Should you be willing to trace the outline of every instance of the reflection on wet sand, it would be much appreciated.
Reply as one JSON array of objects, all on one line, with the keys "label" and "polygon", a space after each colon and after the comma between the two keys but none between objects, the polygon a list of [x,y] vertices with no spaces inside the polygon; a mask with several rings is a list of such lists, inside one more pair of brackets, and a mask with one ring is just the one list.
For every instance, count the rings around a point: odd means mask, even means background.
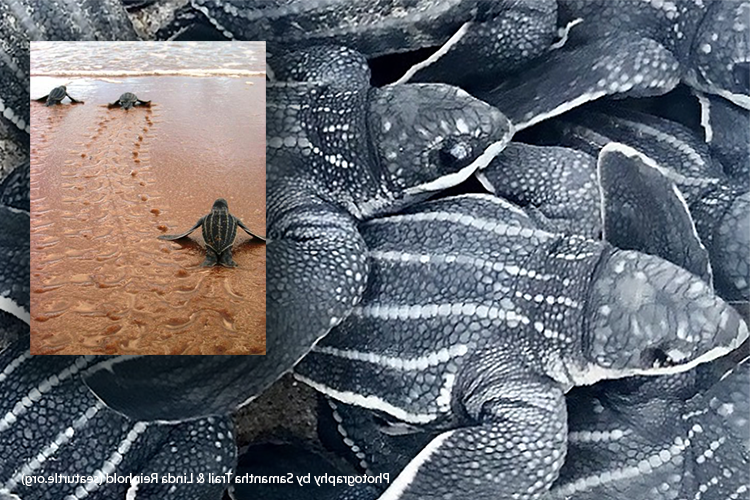
[{"label": "reflection on wet sand", "polygon": [[[265,343],[265,245],[239,231],[232,252],[238,268],[201,268],[205,253],[200,231],[176,242],[158,241],[158,235],[183,231],[208,212],[215,198],[226,197],[231,211],[256,233],[265,234],[265,204],[264,81],[259,78],[250,85],[240,79],[131,78],[131,87],[103,82],[83,105],[49,107],[32,105],[31,266],[32,354],[263,354]],[[154,102],[153,108],[107,109],[106,104],[135,85],[138,96]]]}]

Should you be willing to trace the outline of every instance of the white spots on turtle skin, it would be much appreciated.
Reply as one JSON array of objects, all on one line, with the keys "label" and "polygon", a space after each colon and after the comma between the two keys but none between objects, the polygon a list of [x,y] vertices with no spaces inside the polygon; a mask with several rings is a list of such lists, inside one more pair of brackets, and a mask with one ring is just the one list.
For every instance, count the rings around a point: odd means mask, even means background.
[{"label": "white spots on turtle skin", "polygon": [[[464,265],[496,273],[505,273],[513,277],[520,276],[544,283],[555,280],[559,281],[560,277],[556,274],[542,273],[532,269],[527,269],[514,264],[497,260],[490,260],[470,255],[454,254],[435,254],[413,253],[389,250],[387,251],[375,250],[368,252],[368,257],[374,260],[406,264],[421,265],[429,264],[436,265]],[[565,296],[551,297],[539,294],[533,295],[517,291],[514,296],[529,301],[550,301],[565,305],[569,307],[580,308],[581,304]],[[511,292],[510,288],[503,286],[500,281],[496,279],[495,290],[506,294]],[[500,303],[503,307],[511,309],[515,307],[509,299],[505,298]]]},{"label": "white spots on turtle skin", "polygon": [[618,429],[598,431],[571,431],[568,435],[568,441],[572,443],[596,443],[622,440],[632,434],[632,429],[624,428],[626,429]]},{"label": "white spots on turtle skin", "polygon": [[456,375],[450,372],[444,374],[443,377],[444,382],[440,389],[439,395],[435,402],[441,412],[447,412],[450,410],[452,397],[452,390],[455,383]]},{"label": "white spots on turtle skin", "polygon": [[454,359],[465,355],[468,351],[468,346],[463,344],[458,344],[447,348],[443,348],[428,354],[412,358],[381,355],[376,353],[334,348],[329,346],[314,346],[313,351],[319,353],[354,361],[360,361],[370,363],[399,371],[423,371],[431,367],[446,363]]},{"label": "white spots on turtle skin", "polygon": [[699,50],[705,54],[710,54],[712,50],[712,46],[709,43],[705,42],[700,45]]},{"label": "white spots on turtle skin", "polygon": [[63,500],[82,500],[88,497],[92,493],[100,488],[102,484],[101,480],[107,476],[112,475],[139,438],[148,428],[148,424],[143,422],[136,422],[121,441],[118,446],[102,464],[99,469],[88,475],[94,477],[95,481],[76,488],[74,494],[68,495]]},{"label": "white spots on turtle skin", "polygon": [[53,459],[58,450],[72,439],[76,433],[88,424],[91,419],[105,406],[102,403],[98,402],[89,408],[81,415],[68,427],[59,433],[51,443],[46,446],[36,455],[24,464],[16,472],[0,489],[13,490],[25,477],[30,475],[42,468],[47,460]]},{"label": "white spots on turtle skin", "polygon": [[368,305],[355,307],[351,314],[354,316],[386,320],[411,320],[458,316],[468,316],[483,319],[498,320],[504,322],[509,327],[514,328],[530,324],[530,318],[514,310],[506,310],[505,308],[487,304],[466,302],[423,304],[383,304],[370,302]]},{"label": "white spots on turtle skin", "polygon": [[665,464],[682,459],[682,454],[690,443],[689,440],[680,440],[671,446],[641,460],[635,465],[623,467],[588,476],[583,477],[569,483],[560,486],[557,493],[564,497],[566,495],[575,496],[576,494],[591,490],[614,482],[625,481],[638,477],[651,474],[661,467]]},{"label": "white spots on turtle skin", "polygon": [[30,127],[22,117],[16,113],[8,106],[5,103],[1,98],[0,101],[0,112],[2,112],[2,116],[8,120],[21,130],[27,132],[25,133],[30,133]]},{"label": "white spots on turtle skin", "polygon": [[475,229],[494,233],[499,236],[518,237],[529,239],[538,243],[546,241],[555,236],[552,233],[528,227],[524,227],[506,224],[497,220],[478,217],[458,212],[435,211],[437,212],[423,212],[411,214],[405,214],[397,215],[377,220],[370,221],[370,224],[402,222],[446,222],[469,226]]},{"label": "white spots on turtle skin", "polygon": [[337,424],[337,431],[341,437],[343,442],[357,458],[359,461],[359,465],[366,475],[371,475],[372,473],[365,454],[360,447],[356,445],[354,441],[350,438],[348,433],[343,424],[343,418],[339,412],[336,403],[330,399],[326,398],[326,400],[331,410],[333,419]]},{"label": "white spots on turtle skin", "polygon": [[82,356],[76,358],[74,362],[59,373],[45,379],[27,393],[27,395],[20,399],[15,405],[0,421],[0,433],[9,429],[11,425],[15,423],[19,417],[40,400],[42,396],[65,381],[78,373],[88,365],[95,356]]},{"label": "white spots on turtle skin", "polygon": [[12,360],[8,363],[0,374],[0,383],[4,382],[10,374],[26,361],[28,361],[32,357],[29,350],[24,352]]}]

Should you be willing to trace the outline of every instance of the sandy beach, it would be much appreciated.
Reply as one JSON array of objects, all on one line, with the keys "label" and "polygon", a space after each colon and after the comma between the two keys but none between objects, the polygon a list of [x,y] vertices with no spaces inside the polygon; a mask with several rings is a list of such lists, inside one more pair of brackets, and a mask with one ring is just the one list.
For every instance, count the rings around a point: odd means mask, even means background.
[{"label": "sandy beach", "polygon": [[[67,90],[86,104],[48,107],[34,101],[31,106],[32,133],[31,138],[31,348],[33,354],[264,354],[265,345],[265,245],[239,230],[232,252],[238,268],[200,268],[205,254],[200,228],[187,239],[174,242],[158,240],[160,234],[184,232],[209,211],[215,198],[226,198],[231,213],[257,234],[265,235],[265,78],[201,78],[158,76],[74,81]],[[153,103],[152,108],[107,109],[106,105],[128,90]]]}]

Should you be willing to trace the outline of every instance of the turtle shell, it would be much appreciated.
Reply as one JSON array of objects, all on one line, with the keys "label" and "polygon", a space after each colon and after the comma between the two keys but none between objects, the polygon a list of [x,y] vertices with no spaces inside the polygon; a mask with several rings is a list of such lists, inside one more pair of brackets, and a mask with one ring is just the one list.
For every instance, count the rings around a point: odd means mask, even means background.
[{"label": "turtle shell", "polygon": [[61,86],[53,89],[50,93],[48,97],[48,101],[56,102],[60,102],[65,98],[66,94],[66,86]]},{"label": "turtle shell", "polygon": [[135,103],[138,99],[136,95],[132,93],[128,92],[121,94],[119,101],[120,100],[121,104],[131,103]]},{"label": "turtle shell", "polygon": [[218,255],[231,246],[235,238],[237,230],[237,223],[235,218],[229,212],[226,203],[222,204],[217,201],[209,214],[205,218],[202,228],[203,237],[207,247],[213,250]]}]

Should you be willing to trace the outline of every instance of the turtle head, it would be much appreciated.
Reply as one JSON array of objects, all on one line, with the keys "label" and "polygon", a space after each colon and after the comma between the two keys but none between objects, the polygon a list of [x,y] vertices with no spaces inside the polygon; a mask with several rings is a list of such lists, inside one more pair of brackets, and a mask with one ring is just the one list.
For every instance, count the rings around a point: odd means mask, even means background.
[{"label": "turtle head", "polygon": [[221,210],[226,210],[228,209],[228,205],[226,200],[222,198],[218,198],[214,203],[212,207],[212,211]]},{"label": "turtle head", "polygon": [[476,170],[484,166],[505,147],[513,133],[511,122],[497,109],[458,88],[442,84],[403,84],[372,90],[369,125],[377,150],[378,161],[391,185],[407,199],[419,198],[463,182]]},{"label": "turtle head", "polygon": [[745,108],[750,108],[750,0],[739,2],[715,2],[708,11],[695,37],[693,44],[692,66],[699,79],[698,83],[708,91],[722,96]]},{"label": "turtle head", "polygon": [[636,375],[660,375],[681,372],[724,355],[738,346],[749,336],[747,326],[736,311],[713,293],[710,287],[695,275],[663,259],[634,251],[616,250],[600,263],[591,287],[585,314],[586,321],[583,334],[583,352],[588,366],[577,375],[577,383],[586,384],[605,379],[613,379]]}]

